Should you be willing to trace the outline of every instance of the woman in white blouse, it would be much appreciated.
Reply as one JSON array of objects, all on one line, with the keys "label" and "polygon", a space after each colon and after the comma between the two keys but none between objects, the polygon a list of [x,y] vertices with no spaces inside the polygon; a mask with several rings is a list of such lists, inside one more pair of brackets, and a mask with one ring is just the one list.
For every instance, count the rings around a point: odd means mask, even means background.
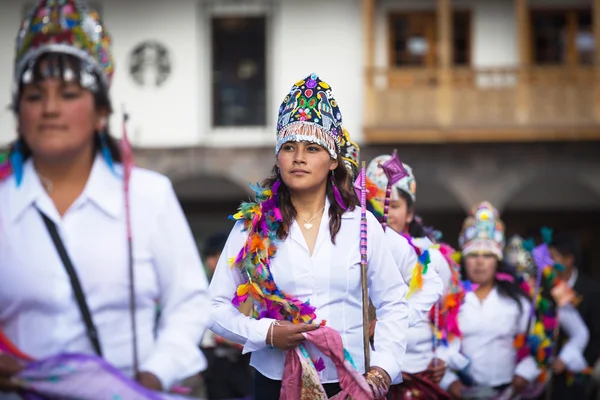
[{"label": "woman in white blouse", "polygon": [[[520,393],[530,382],[535,380],[539,373],[535,360],[530,356],[517,361],[517,350],[514,344],[516,338],[527,331],[530,314],[530,302],[504,266],[503,260],[504,238],[504,226],[495,208],[486,201],[473,208],[470,216],[465,220],[459,241],[462,249],[466,278],[477,285],[476,290],[466,294],[464,303],[460,309],[459,322],[462,333],[462,352],[470,362],[460,379],[450,371],[444,378],[444,383],[449,387],[448,391],[454,398],[461,399],[469,386],[488,391]],[[486,396],[480,392],[479,396]]]},{"label": "woman in white blouse", "polygon": [[[407,267],[402,273],[410,289],[408,300],[411,315],[408,332],[406,357],[403,363],[404,383],[399,388],[398,397],[405,396],[413,390],[417,398],[428,398],[433,396],[441,398],[445,395],[435,386],[440,382],[445,370],[445,361],[437,358],[434,352],[434,334],[428,313],[443,294],[444,288],[449,282],[442,282],[441,276],[450,276],[450,268],[443,256],[426,235],[424,229],[415,218],[416,192],[416,181],[411,167],[406,164],[402,165],[406,172],[405,176],[392,185],[387,222],[389,235],[399,236],[410,241],[415,259],[422,259],[421,255],[428,253],[428,262],[420,260]],[[369,193],[371,210],[382,219],[388,179],[381,166],[393,159],[394,155],[381,155],[374,158],[367,167],[367,175],[371,183],[375,186]]]},{"label": "woman in white blouse", "polygon": [[[109,85],[113,70],[109,37],[96,15],[82,2],[39,2],[32,10],[18,37],[14,83],[13,106],[18,122],[18,137],[11,147],[10,162],[0,168],[4,179],[0,182],[0,327],[6,337],[23,353],[36,360],[64,353],[97,354],[126,374],[132,376],[137,363],[137,381],[147,388],[161,390],[204,369],[206,361],[197,346],[207,325],[207,283],[192,235],[169,180],[159,174],[134,167],[129,178],[125,177],[120,153],[115,141],[107,132],[110,112]],[[0,356],[0,390],[13,389],[10,378],[23,367],[6,353]],[[83,302],[76,300],[67,267],[70,262],[82,290]],[[124,178],[129,182],[129,211],[125,205]],[[65,247],[66,258],[59,256],[60,242]],[[135,297],[135,311],[131,311],[130,295]],[[89,312],[91,321],[84,321],[84,308]],[[156,306],[162,310],[156,326]],[[130,266],[135,277],[130,289]]]},{"label": "woman in white blouse", "polygon": [[[429,312],[443,292],[444,285],[439,273],[447,273],[449,282],[449,267],[438,250],[432,247],[431,240],[424,238],[411,238],[415,245],[419,245],[430,252],[431,266],[422,277],[424,283],[407,298],[409,310],[409,326],[406,355],[402,364],[403,372],[415,373],[427,371],[428,377],[437,385],[444,373],[444,361],[440,360],[434,367],[434,357],[432,341],[433,332],[429,320]],[[417,268],[423,268],[419,263],[419,256],[416,249],[411,246],[406,236],[402,235],[412,223],[414,233],[420,226],[414,219],[414,202],[416,191],[415,179],[409,166],[404,165],[409,175],[392,186],[388,224],[388,228],[385,232],[396,263],[405,282],[408,287],[415,278]],[[378,208],[369,207],[373,213],[381,219],[384,215],[378,215],[377,210],[383,211],[387,182],[387,178],[378,164],[387,162],[392,156],[382,155],[373,160],[367,169],[367,174],[370,184],[367,198],[369,204],[378,203]],[[358,145],[351,140],[348,131],[344,129],[342,144],[342,157],[353,180],[358,174],[360,150]],[[401,382],[400,376],[394,383]],[[422,229],[419,236],[424,236]]]},{"label": "woman in white blouse", "polygon": [[[375,331],[375,347],[371,354],[371,371],[365,371],[363,347],[363,328],[361,288],[361,213],[339,153],[339,142],[341,134],[341,115],[330,86],[313,73],[294,85],[280,108],[277,131],[276,164],[270,177],[263,182],[264,193],[273,194],[274,198],[254,205],[264,211],[267,201],[276,201],[280,223],[269,225],[269,234],[273,240],[257,274],[256,264],[242,270],[230,262],[241,255],[240,249],[267,243],[253,230],[245,230],[241,221],[234,225],[209,288],[213,300],[212,331],[244,345],[244,352],[252,352],[251,364],[255,369],[255,399],[279,399],[286,350],[296,347],[306,339],[303,333],[314,329],[321,320],[340,334],[344,345],[360,373],[367,373],[367,380],[373,384],[380,379],[386,391],[391,380],[400,374],[400,366],[406,344],[407,314],[404,285],[384,236],[381,226],[373,216],[367,213],[367,269],[369,294],[376,309],[379,322]],[[285,305],[300,304],[301,311],[291,311],[253,295],[254,310],[253,317],[243,316],[232,304],[232,295],[250,283],[265,282],[261,290],[283,296]],[[318,373],[328,397],[340,392],[337,370],[331,359],[321,355],[325,368]],[[320,353],[309,345],[307,349],[317,360]],[[250,220],[260,222],[261,214],[253,214]]]}]

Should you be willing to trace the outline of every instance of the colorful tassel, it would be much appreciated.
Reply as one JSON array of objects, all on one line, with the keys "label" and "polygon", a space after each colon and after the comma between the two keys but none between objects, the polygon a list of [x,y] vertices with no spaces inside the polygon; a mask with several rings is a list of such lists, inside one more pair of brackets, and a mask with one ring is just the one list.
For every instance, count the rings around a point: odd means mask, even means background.
[{"label": "colorful tassel", "polygon": [[116,175],[116,171],[115,169],[113,160],[107,140],[107,134],[103,132],[99,134],[99,135],[101,150],[104,159],[112,173]]},{"label": "colorful tassel", "polygon": [[330,179],[335,199],[338,205],[345,211],[349,210],[348,209],[335,183],[335,180],[333,170],[330,176],[330,177]]},{"label": "colorful tassel", "polygon": [[20,187],[23,177],[23,154],[21,148],[21,141],[17,140],[14,145],[14,147],[10,155],[10,162],[11,166],[15,179],[17,187]]}]

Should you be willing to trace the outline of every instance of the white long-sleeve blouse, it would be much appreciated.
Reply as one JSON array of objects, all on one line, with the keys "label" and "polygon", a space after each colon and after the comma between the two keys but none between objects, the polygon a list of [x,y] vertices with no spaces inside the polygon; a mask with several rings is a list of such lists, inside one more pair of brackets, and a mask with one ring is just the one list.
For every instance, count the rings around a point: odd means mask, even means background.
[{"label": "white long-sleeve blouse", "polygon": [[[271,272],[279,289],[303,301],[309,301],[316,309],[317,321],[326,320],[327,325],[340,333],[345,347],[353,358],[359,371],[364,373],[362,301],[361,292],[360,209],[356,208],[343,214],[340,230],[332,244],[329,228],[329,203],[326,199],[325,211],[321,220],[313,254],[309,253],[304,237],[297,223],[292,222],[288,237],[278,244],[278,251],[271,261]],[[371,365],[381,367],[393,378],[400,375],[400,365],[405,352],[408,323],[408,312],[405,298],[406,290],[382,229],[375,217],[368,213],[368,284],[370,297],[377,310],[378,322],[375,331],[375,349],[371,354]],[[267,346],[267,333],[273,320],[268,318],[258,320],[242,315],[231,303],[235,290],[245,280],[239,270],[230,268],[227,260],[237,255],[246,239],[247,233],[242,231],[242,223],[238,222],[232,230],[218,264],[209,289],[212,300],[212,330],[220,335],[244,345],[244,352],[252,352],[251,365],[268,378],[281,381],[283,371],[285,352]],[[323,383],[337,382],[336,368],[328,358],[309,345],[308,350],[315,358],[322,357],[326,367],[320,374]]]}]

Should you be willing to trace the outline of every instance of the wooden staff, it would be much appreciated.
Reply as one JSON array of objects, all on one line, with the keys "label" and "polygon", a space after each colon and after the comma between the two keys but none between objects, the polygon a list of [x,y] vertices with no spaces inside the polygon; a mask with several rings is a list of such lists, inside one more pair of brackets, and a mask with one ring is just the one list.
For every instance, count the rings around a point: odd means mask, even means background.
[{"label": "wooden staff", "polygon": [[134,261],[133,252],[132,229],[130,202],[130,186],[131,174],[134,166],[132,150],[127,134],[127,122],[129,117],[125,110],[123,112],[123,135],[121,143],[123,170],[125,205],[125,212],[128,254],[129,290],[130,319],[132,331],[132,347],[133,371],[136,378],[139,373],[139,362],[137,336],[136,309],[135,286]]},{"label": "wooden staff", "polygon": [[361,197],[360,201],[361,205],[361,224],[360,241],[361,263],[362,304],[363,318],[363,338],[365,365],[365,373],[370,369],[370,340],[369,329],[370,325],[369,316],[369,300],[368,287],[367,264],[367,228],[366,205],[366,164],[363,160],[362,164],[361,175]]}]

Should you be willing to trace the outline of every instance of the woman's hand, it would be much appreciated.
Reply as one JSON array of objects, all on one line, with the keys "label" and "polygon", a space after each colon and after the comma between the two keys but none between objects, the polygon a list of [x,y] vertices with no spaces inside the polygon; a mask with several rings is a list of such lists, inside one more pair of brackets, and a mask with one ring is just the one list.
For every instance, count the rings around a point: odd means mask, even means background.
[{"label": "woman's hand", "polygon": [[13,377],[21,371],[25,367],[16,359],[6,354],[0,354],[0,391],[14,391],[18,389],[18,387],[12,380]]},{"label": "woman's hand", "polygon": [[557,375],[563,374],[567,369],[567,368],[563,361],[559,358],[558,358],[553,362],[552,367],[552,369],[554,374]]},{"label": "woman's hand", "polygon": [[454,400],[457,400],[462,399],[462,394],[465,388],[464,384],[458,380],[451,384],[447,391]]},{"label": "woman's hand", "polygon": [[313,324],[294,324],[288,321],[277,321],[277,323],[273,323],[270,328],[267,335],[266,342],[269,345],[282,350],[286,350],[294,348],[306,340],[306,339],[303,333],[318,329],[319,325]]},{"label": "woman's hand", "polygon": [[140,385],[144,386],[145,388],[160,392],[164,390],[161,382],[157,376],[150,372],[144,371],[139,372],[136,379]]},{"label": "woman's hand", "polygon": [[374,365],[365,375],[367,381],[371,387],[373,392],[375,400],[385,399],[391,383],[391,379],[388,373],[383,369]]},{"label": "woman's hand", "polygon": [[512,386],[516,394],[520,393],[529,385],[529,381],[522,377],[518,375],[515,375],[512,382]]},{"label": "woman's hand", "polygon": [[432,359],[427,368],[427,370],[431,377],[431,381],[437,385],[441,382],[446,370],[446,365],[444,361],[438,358],[434,358],[436,359]]}]

